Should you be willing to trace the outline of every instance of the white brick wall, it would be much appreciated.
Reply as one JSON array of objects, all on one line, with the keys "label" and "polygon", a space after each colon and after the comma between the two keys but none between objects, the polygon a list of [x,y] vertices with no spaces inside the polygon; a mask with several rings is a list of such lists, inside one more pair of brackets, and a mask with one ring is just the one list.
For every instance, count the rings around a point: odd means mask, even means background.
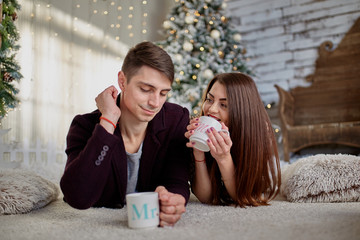
[{"label": "white brick wall", "polygon": [[315,62],[318,56],[318,48],[322,42],[329,40],[333,42],[335,48],[346,33],[352,26],[356,19],[360,17],[360,0],[240,0],[227,0],[227,7],[228,13],[233,19],[233,21],[242,35],[243,42],[246,47],[250,60],[248,64],[254,71],[256,75],[255,79],[264,103],[278,102],[278,95],[273,85],[278,84],[286,89],[292,88],[298,86],[305,86],[310,84],[305,81],[306,76],[313,73]]}]

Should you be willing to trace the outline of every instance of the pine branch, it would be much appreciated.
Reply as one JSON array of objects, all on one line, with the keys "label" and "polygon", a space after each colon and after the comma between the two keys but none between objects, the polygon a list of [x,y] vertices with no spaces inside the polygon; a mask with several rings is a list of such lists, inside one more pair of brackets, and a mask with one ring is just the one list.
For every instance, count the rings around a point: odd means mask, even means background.
[{"label": "pine branch", "polygon": [[16,107],[19,102],[16,96],[18,94],[19,90],[13,85],[16,80],[18,83],[23,76],[20,72],[20,67],[16,60],[16,54],[20,47],[20,46],[16,44],[20,37],[14,22],[17,18],[17,14],[16,12],[20,10],[20,6],[16,0],[4,0],[2,4],[2,9],[3,13],[0,13],[2,20],[0,26],[1,47],[0,50],[0,119],[6,115],[8,111]]}]

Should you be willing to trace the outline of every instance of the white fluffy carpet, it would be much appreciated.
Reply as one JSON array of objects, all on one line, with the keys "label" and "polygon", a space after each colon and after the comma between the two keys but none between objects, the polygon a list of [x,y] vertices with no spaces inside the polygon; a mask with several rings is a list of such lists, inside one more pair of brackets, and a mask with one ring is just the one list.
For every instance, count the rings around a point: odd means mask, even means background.
[{"label": "white fluffy carpet", "polygon": [[[279,196],[276,200],[272,201],[270,206],[241,208],[215,206],[211,206],[199,203],[196,198],[192,196],[185,213],[174,228],[160,228],[144,230],[135,230],[127,228],[127,219],[126,208],[120,209],[92,208],[85,210],[77,210],[72,208],[64,202],[60,196],[57,200],[42,208],[26,214],[6,215],[0,215],[0,240],[29,239],[44,240],[65,240],[80,239],[109,240],[116,239],[137,240],[194,239],[209,240],[216,239],[227,240],[232,239],[253,240],[323,240],[360,240],[360,202],[320,203],[293,203]],[[300,169],[298,164],[296,169]],[[45,174],[50,172],[44,171]]]},{"label": "white fluffy carpet", "polygon": [[55,240],[78,239],[97,239],[101,240],[124,239],[128,240],[173,239],[179,240],[186,239],[227,239],[246,239],[263,240],[275,239],[280,240],[284,239],[298,240],[303,239],[332,240],[360,240],[360,202],[344,203],[293,203],[280,199],[273,201],[271,206],[245,208],[210,206],[202,204],[192,197],[187,207],[187,211],[174,228],[162,228],[143,230],[135,230],[127,228],[127,221],[126,208],[118,209],[93,208],[86,210],[77,210],[70,207],[60,199],[41,209],[33,211],[27,214],[9,215],[0,216],[0,231],[2,240],[19,239]]}]

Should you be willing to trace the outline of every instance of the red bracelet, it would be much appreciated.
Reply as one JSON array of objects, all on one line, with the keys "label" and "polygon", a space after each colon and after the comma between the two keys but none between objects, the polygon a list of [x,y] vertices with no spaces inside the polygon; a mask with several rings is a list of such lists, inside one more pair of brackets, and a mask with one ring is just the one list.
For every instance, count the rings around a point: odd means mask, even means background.
[{"label": "red bracelet", "polygon": [[116,128],[116,126],[113,122],[106,118],[102,116],[101,115],[100,120],[102,119],[112,124],[114,128],[115,130]]}]

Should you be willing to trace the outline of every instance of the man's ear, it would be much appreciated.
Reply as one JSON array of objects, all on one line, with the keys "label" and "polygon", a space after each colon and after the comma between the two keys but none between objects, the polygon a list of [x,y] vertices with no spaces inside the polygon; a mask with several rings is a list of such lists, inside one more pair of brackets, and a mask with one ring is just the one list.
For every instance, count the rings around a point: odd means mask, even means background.
[{"label": "man's ear", "polygon": [[124,92],[125,87],[126,79],[125,75],[123,71],[119,71],[118,76],[118,84],[122,92],[123,90]]}]

